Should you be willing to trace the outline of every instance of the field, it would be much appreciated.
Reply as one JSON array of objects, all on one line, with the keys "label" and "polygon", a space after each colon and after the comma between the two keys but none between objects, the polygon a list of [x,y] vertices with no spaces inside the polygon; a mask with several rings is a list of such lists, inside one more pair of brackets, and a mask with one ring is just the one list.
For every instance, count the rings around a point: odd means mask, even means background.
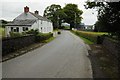
[{"label": "field", "polygon": [[5,32],[4,28],[1,28],[0,26],[0,36],[4,37],[5,36]]}]

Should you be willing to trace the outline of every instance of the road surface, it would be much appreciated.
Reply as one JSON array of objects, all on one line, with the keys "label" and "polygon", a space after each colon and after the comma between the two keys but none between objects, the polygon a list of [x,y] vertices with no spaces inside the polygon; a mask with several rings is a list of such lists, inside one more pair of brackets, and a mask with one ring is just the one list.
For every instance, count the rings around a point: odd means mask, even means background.
[{"label": "road surface", "polygon": [[62,31],[62,34],[49,43],[45,45],[40,48],[38,48],[21,56],[18,57],[5,62],[2,65],[3,69],[3,78],[92,78],[91,64],[90,63],[89,59],[86,54],[88,53],[87,49],[84,43],[80,38],[68,31]]}]

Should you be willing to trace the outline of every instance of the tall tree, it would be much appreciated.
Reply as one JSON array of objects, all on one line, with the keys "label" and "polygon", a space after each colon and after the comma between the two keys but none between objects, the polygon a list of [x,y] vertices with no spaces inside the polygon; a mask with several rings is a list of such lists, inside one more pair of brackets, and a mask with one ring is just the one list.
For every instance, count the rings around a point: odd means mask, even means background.
[{"label": "tall tree", "polygon": [[117,35],[119,40],[120,38],[120,26],[119,28],[120,24],[119,25],[120,21],[120,8],[117,6],[120,6],[120,2],[91,2],[87,1],[85,7],[88,8],[96,8],[97,6],[98,10],[98,19],[99,23],[100,23],[104,26],[104,30],[105,29],[110,33],[112,34],[110,35]]},{"label": "tall tree", "polygon": [[59,28],[57,27],[61,26],[63,15],[64,17],[64,13],[60,5],[52,4],[52,5],[47,7],[44,11],[44,16],[51,20],[53,23],[53,25],[54,29]]},{"label": "tall tree", "polygon": [[[117,6],[120,6],[120,1],[118,2],[105,2],[107,3],[103,2],[105,3],[100,2],[102,3],[98,2],[88,2],[90,1],[86,2],[86,8],[93,8],[98,7],[99,8],[98,11],[98,20],[103,26],[104,24],[104,26],[107,30],[107,31],[111,33],[111,35],[114,35],[118,37],[118,41],[119,41],[118,45],[120,45],[120,8]],[[117,64],[118,63],[117,67],[118,65],[118,79],[120,75],[120,55],[118,52],[117,56],[118,54],[117,58],[118,60]]]},{"label": "tall tree", "polygon": [[66,13],[66,17],[64,17],[64,21],[70,24],[70,28],[71,30],[74,26],[75,28],[75,25],[80,23],[82,19],[81,14],[82,16],[83,11],[78,9],[78,6],[75,4],[68,4],[63,8],[65,15]]},{"label": "tall tree", "polygon": [[5,20],[0,20],[0,27],[5,27],[5,23],[6,24],[9,22]]}]

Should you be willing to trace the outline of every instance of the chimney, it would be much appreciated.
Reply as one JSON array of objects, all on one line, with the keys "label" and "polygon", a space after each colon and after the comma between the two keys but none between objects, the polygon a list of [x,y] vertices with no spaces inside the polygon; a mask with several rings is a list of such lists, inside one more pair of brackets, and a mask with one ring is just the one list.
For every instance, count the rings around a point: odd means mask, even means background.
[{"label": "chimney", "polygon": [[39,11],[36,10],[34,13],[38,15],[39,15]]},{"label": "chimney", "polygon": [[27,7],[24,7],[24,11],[25,13],[29,12],[29,7],[25,6]]}]

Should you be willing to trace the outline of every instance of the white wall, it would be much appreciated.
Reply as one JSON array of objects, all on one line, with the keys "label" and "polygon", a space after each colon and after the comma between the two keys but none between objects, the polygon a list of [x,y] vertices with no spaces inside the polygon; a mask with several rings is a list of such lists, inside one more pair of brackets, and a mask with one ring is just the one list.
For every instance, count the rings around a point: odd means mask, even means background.
[{"label": "white wall", "polygon": [[35,29],[33,30],[38,29],[39,29],[39,32],[46,33],[53,32],[53,28],[52,23],[47,21],[40,20],[38,21],[32,25],[32,29]]},{"label": "white wall", "polygon": [[9,32],[11,32],[11,27],[16,28],[18,27],[19,29],[19,33],[25,32],[23,31],[23,27],[27,27],[29,31],[31,28],[30,26],[6,26],[5,29],[5,34],[6,36],[10,36]]},{"label": "white wall", "polygon": [[33,30],[39,29],[39,21],[37,21],[32,25],[31,29],[35,29]]}]

